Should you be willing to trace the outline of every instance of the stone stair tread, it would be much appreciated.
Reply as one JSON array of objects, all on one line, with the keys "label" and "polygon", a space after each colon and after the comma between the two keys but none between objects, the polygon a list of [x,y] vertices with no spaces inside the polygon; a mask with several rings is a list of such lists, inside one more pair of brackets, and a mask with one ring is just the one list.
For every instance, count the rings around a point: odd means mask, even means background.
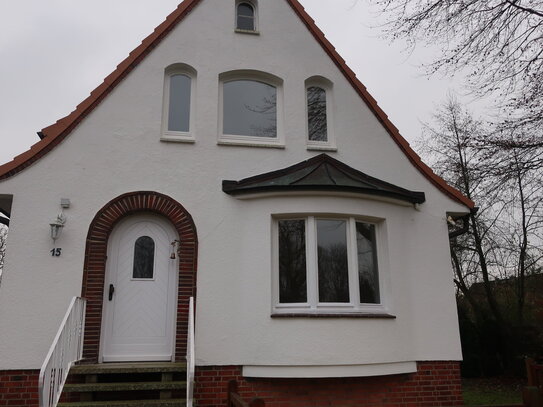
[{"label": "stone stair tread", "polygon": [[65,384],[64,388],[64,392],[101,392],[124,391],[160,390],[177,390],[186,388],[186,381],[156,381],[154,382],[123,382],[93,383],[71,384]]},{"label": "stone stair tread", "polygon": [[88,364],[76,365],[71,368],[70,374],[82,375],[89,374],[105,374],[128,373],[159,373],[182,372],[186,371],[186,363],[182,362],[143,362],[139,363],[115,363],[93,364]]},{"label": "stone stair tread", "polygon": [[182,399],[163,399],[161,400],[136,400],[114,401],[95,401],[73,402],[58,403],[58,407],[182,407],[186,406],[186,400]]}]

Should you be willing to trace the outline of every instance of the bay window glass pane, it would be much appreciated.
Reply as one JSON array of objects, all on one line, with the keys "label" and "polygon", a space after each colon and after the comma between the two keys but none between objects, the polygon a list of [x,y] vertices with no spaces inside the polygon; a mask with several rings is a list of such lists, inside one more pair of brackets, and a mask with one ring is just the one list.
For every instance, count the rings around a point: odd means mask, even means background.
[{"label": "bay window glass pane", "polygon": [[379,304],[380,302],[379,281],[378,274],[377,259],[376,242],[375,225],[358,222],[356,222],[357,255],[358,259],[358,269],[360,292],[360,303]]},{"label": "bay window glass pane", "polygon": [[261,82],[249,80],[237,80],[224,83],[223,114],[223,134],[244,136],[277,138],[277,90],[274,86]]},{"label": "bay window glass pane", "polygon": [[280,299],[280,303],[303,303],[307,302],[306,263],[305,220],[282,220],[278,222],[279,230],[279,284],[280,288],[279,293]]},{"label": "bay window glass pane", "polygon": [[346,222],[342,220],[317,220],[318,270],[319,302],[324,303],[350,303],[349,289]]},{"label": "bay window glass pane", "polygon": [[189,132],[190,124],[190,111],[191,89],[191,79],[185,75],[177,74],[170,77],[169,102],[168,125],[168,130],[172,131]]},{"label": "bay window glass pane", "polygon": [[327,123],[326,100],[326,91],[319,87],[310,87],[307,89],[308,127],[309,140],[314,141],[322,141],[326,142],[328,140],[327,133]]},{"label": "bay window glass pane", "polygon": [[133,278],[138,279],[153,279],[154,266],[155,244],[153,238],[146,236],[142,236],[137,239],[135,243],[133,269]]}]

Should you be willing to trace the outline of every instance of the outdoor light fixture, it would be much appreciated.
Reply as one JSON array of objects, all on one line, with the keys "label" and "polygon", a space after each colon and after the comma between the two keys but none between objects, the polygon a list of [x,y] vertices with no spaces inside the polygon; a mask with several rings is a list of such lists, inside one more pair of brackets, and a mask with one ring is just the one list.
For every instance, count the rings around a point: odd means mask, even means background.
[{"label": "outdoor light fixture", "polygon": [[63,228],[66,221],[66,216],[62,213],[61,212],[51,224],[50,222],[50,230],[51,238],[55,241],[58,239],[61,233]]},{"label": "outdoor light fixture", "polygon": [[[62,230],[66,222],[66,217],[62,211],[57,216],[55,220],[50,224],[50,236],[54,242],[60,237]],[[69,199],[63,198],[62,197],[60,205],[63,210],[69,208],[71,204]]]}]

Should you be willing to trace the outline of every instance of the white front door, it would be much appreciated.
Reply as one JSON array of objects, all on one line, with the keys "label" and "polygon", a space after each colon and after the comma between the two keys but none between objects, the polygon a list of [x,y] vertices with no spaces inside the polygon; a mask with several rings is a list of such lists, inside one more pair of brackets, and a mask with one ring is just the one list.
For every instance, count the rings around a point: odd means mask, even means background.
[{"label": "white front door", "polygon": [[162,218],[153,215],[132,216],[120,223],[113,231],[108,244],[108,254],[104,292],[104,303],[101,350],[102,362],[123,361],[159,361],[172,360],[174,346],[175,308],[177,297],[177,259],[171,259],[172,244],[178,237],[172,226]]}]

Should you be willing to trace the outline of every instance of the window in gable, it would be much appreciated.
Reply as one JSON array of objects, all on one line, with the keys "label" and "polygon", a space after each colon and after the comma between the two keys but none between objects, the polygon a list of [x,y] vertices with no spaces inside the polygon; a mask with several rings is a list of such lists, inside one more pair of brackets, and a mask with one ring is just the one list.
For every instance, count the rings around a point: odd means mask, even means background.
[{"label": "window in gable", "polygon": [[196,76],[196,71],[184,64],[175,64],[166,69],[164,91],[163,128],[161,140],[166,141],[193,142],[194,136],[192,131],[194,96],[194,80]]},{"label": "window in gable", "polygon": [[336,151],[333,131],[332,96],[332,83],[324,77],[317,76],[308,79],[305,83],[306,95],[306,108],[307,141],[308,149],[315,150]]},{"label": "window in gable", "polygon": [[219,144],[237,144],[276,147],[282,147],[281,128],[281,116],[280,112],[282,94],[281,83],[279,79],[267,74],[244,71],[232,73],[221,76],[221,110],[220,125],[222,129],[219,139]]},{"label": "window in gable", "polygon": [[338,313],[385,311],[381,296],[381,277],[378,270],[377,252],[379,224],[363,221],[354,217],[341,217],[335,218],[315,216],[308,216],[303,218],[280,218],[275,221],[277,250],[275,251],[278,272],[274,308],[274,312],[283,313],[301,312],[306,313]]},{"label": "window in gable", "polygon": [[255,5],[251,2],[246,1],[242,1],[237,3],[236,8],[236,30],[243,32],[256,32],[257,30],[256,22],[257,18]]},{"label": "window in gable", "polygon": [[327,126],[326,97],[326,92],[323,88],[315,86],[307,87],[307,100],[308,122],[308,136],[310,141],[326,142],[328,141]]}]

